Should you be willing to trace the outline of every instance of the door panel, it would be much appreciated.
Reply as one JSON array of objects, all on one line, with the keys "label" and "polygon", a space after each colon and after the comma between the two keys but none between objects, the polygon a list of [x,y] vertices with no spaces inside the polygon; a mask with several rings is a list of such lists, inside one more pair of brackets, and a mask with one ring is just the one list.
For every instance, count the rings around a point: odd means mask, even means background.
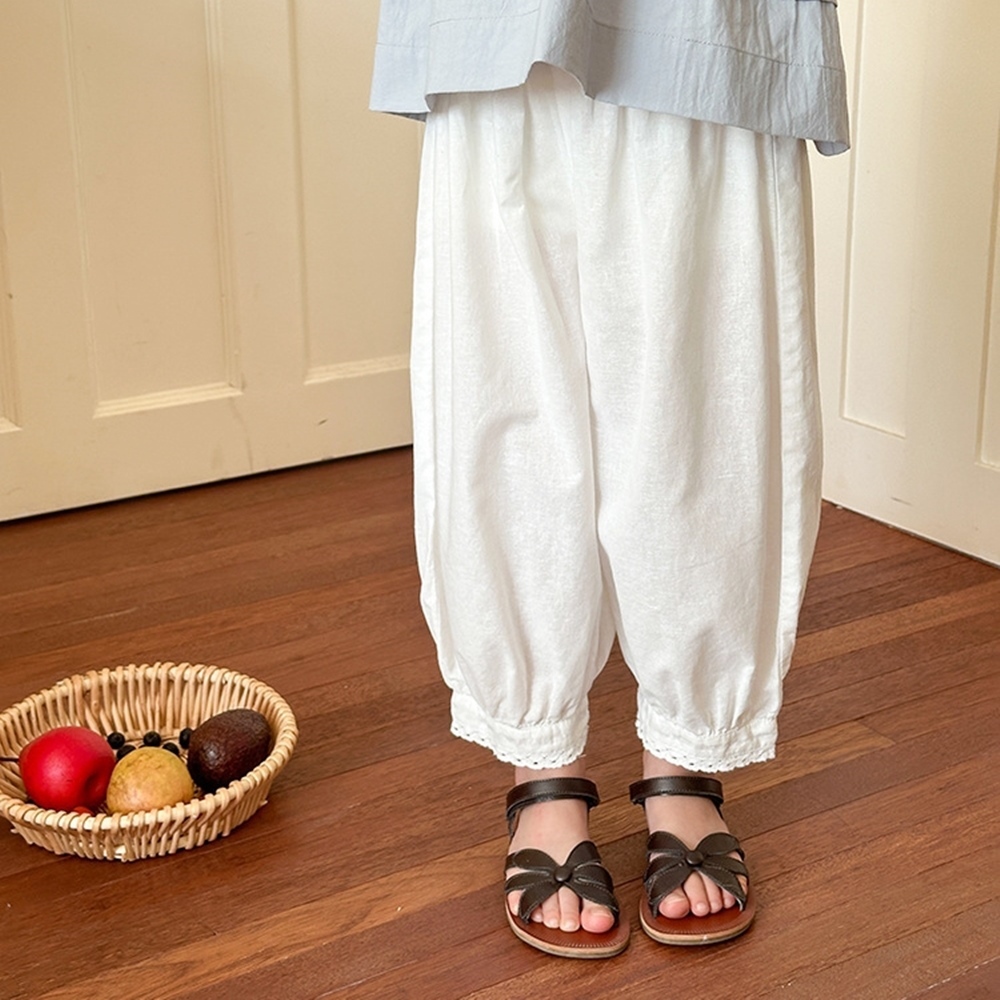
[{"label": "door panel", "polygon": [[365,0],[240,0],[0,0],[0,289],[0,518],[15,517],[396,445],[409,442],[408,359],[409,296],[419,132],[412,124],[365,111],[378,6]]},{"label": "door panel", "polygon": [[997,264],[1000,91],[1000,6],[985,1],[943,6],[928,0],[862,0],[839,8],[854,91],[852,154],[832,160],[814,159],[817,223],[818,306],[826,448],[825,495],[837,503],[971,554],[1000,564],[1000,397]]}]

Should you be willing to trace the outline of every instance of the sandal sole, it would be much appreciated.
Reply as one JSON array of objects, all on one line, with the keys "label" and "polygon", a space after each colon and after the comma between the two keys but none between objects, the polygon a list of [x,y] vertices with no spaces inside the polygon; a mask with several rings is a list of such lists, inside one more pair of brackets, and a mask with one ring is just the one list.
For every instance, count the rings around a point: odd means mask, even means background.
[{"label": "sandal sole", "polygon": [[629,944],[630,928],[627,920],[620,918],[618,924],[611,930],[602,934],[596,934],[582,930],[570,932],[534,924],[528,929],[511,913],[509,907],[505,906],[508,923],[514,934],[527,945],[552,956],[575,959],[599,959],[613,957],[623,952]]},{"label": "sandal sole", "polygon": [[739,936],[747,931],[754,920],[756,909],[755,899],[751,890],[743,911],[733,908],[703,917],[690,915],[684,918],[670,919],[652,913],[646,900],[640,900],[639,912],[642,930],[657,943],[674,946],[699,946],[721,943]]}]

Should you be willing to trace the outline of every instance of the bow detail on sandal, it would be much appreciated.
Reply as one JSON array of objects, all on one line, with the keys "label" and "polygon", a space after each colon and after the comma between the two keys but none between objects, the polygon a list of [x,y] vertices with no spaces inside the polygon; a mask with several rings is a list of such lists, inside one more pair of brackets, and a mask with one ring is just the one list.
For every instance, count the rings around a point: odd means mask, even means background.
[{"label": "bow detail on sandal", "polygon": [[568,888],[579,897],[609,909],[617,919],[619,912],[619,905],[614,895],[612,878],[602,864],[596,846],[590,841],[583,841],[574,848],[563,864],[558,864],[547,854],[539,849],[527,848],[512,853],[506,858],[505,867],[524,869],[506,879],[503,892],[522,891],[518,907],[518,917],[527,925],[534,909],[563,887]]},{"label": "bow detail on sandal", "polygon": [[[656,913],[664,899],[683,885],[690,875],[697,872],[708,878],[736,899],[740,909],[745,909],[747,894],[737,875],[748,879],[749,873],[742,859],[745,855],[736,838],[732,834],[721,832],[709,834],[699,842],[696,848],[690,848],[674,835],[663,831],[656,831],[650,835],[647,845],[649,861],[644,880],[644,884],[651,909]],[[728,856],[734,852],[740,855],[739,859]]]}]

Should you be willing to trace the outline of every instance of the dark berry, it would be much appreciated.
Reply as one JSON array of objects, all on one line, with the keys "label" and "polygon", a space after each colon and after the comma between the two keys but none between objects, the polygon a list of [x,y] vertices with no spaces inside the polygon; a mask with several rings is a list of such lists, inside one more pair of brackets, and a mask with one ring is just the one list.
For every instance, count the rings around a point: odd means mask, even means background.
[{"label": "dark berry", "polygon": [[185,749],[189,747],[193,730],[190,728],[183,728],[179,735],[179,742],[181,747]]},{"label": "dark berry", "polygon": [[162,744],[162,749],[170,752],[176,755],[180,756],[180,749],[175,743],[171,742],[167,742]]},{"label": "dark berry", "polygon": [[143,737],[142,741],[144,746],[151,747],[157,747],[161,745],[162,739],[160,734],[155,731],[148,731]]},{"label": "dark berry", "polygon": [[117,760],[120,760],[137,748],[130,745],[126,744],[117,750],[116,757]]},{"label": "dark berry", "polygon": [[111,748],[117,750],[125,745],[125,736],[121,732],[115,731],[107,735],[107,741]]}]

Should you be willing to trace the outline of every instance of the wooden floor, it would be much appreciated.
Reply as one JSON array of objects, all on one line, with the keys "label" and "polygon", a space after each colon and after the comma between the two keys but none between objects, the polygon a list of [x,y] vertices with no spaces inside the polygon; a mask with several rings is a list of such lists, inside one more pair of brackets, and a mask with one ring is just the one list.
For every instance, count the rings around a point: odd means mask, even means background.
[{"label": "wooden floor", "polygon": [[[410,521],[410,453],[403,450],[0,526],[0,705],[5,706],[76,671],[120,663],[173,660],[224,664],[261,678],[285,694],[300,720],[301,742],[265,808],[227,839],[169,858],[126,864],[57,857],[12,835],[0,837],[0,995],[4,998],[380,998],[618,997],[945,1000],[1000,997],[1000,751],[997,740],[1000,651],[1000,571],[831,507],[826,508],[783,715],[778,759],[729,778],[727,819],[746,846],[761,908],[754,928],[738,941],[706,949],[665,949],[636,932],[625,955],[602,963],[547,959],[517,941],[504,924],[498,875],[505,849],[502,798],[511,776],[485,752],[448,736],[448,704],[418,607]],[[644,839],[640,813],[627,802],[626,785],[637,776],[632,680],[616,654],[594,689],[589,761],[606,800],[594,813],[592,830],[631,910],[636,905]]]}]

